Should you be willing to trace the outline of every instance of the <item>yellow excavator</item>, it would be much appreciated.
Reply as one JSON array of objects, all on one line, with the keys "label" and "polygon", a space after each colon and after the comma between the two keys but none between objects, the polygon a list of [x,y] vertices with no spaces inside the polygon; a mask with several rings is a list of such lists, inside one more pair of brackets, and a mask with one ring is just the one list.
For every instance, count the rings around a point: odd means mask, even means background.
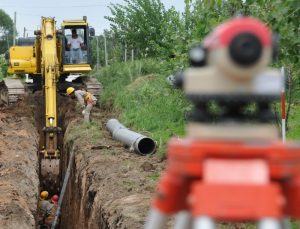
[{"label": "yellow excavator", "polygon": [[[53,192],[57,192],[60,187],[60,161],[62,148],[60,138],[61,132],[61,128],[57,126],[57,91],[64,91],[69,86],[73,86],[78,87],[78,83],[87,90],[96,96],[99,95],[100,85],[96,79],[88,77],[86,74],[91,71],[89,47],[90,37],[95,35],[94,29],[89,27],[86,17],[81,20],[64,20],[60,30],[56,29],[56,22],[54,18],[42,17],[40,30],[35,31],[35,39],[28,40],[25,39],[16,46],[10,48],[8,57],[9,63],[8,73],[13,74],[27,74],[33,79],[33,83],[30,88],[35,90],[44,89],[45,105],[45,126],[43,129],[43,144],[39,154],[40,176],[42,182],[42,186],[45,186]],[[20,97],[24,95],[26,88],[21,80],[13,78],[5,78],[0,84],[0,101],[8,105],[16,102]],[[74,30],[83,42],[83,46],[78,50],[71,50],[68,41],[71,37]],[[75,75],[81,80],[76,79],[76,82],[67,82],[66,78],[72,74]]]}]

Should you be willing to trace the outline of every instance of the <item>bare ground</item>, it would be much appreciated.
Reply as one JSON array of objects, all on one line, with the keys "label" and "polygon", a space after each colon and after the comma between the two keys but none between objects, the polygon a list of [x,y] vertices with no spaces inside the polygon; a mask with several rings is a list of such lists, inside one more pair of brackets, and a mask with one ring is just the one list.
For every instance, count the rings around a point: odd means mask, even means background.
[{"label": "bare ground", "polygon": [[[79,110],[69,108],[69,110],[65,111],[65,120],[67,125],[67,129],[65,135],[65,152],[69,152],[73,147],[76,154],[72,174],[72,179],[68,186],[66,199],[64,201],[62,216],[61,228],[73,229],[139,229],[144,227],[145,220],[151,205],[151,200],[154,195],[159,176],[164,169],[165,161],[160,161],[154,156],[141,156],[129,151],[120,143],[112,139],[105,127],[107,120],[113,117],[111,113],[105,110],[95,109],[93,115],[93,122],[89,125],[82,124],[82,118]],[[250,229],[256,227],[241,223],[239,224],[220,224],[218,228],[227,229]],[[174,221],[172,218],[168,228],[172,228]]]},{"label": "bare ground", "polygon": [[124,148],[123,145],[113,140],[105,129],[105,123],[110,115],[98,109],[94,112],[94,122],[89,126],[85,126],[81,124],[81,116],[70,122],[65,135],[65,143],[67,147],[75,146],[75,167],[73,171],[73,179],[68,188],[68,197],[63,210],[62,228],[83,228],[87,229],[98,228],[143,228],[144,221],[149,209],[151,199],[159,174],[163,168],[163,164],[159,162],[155,157],[145,157],[137,155]]},{"label": "bare ground", "polygon": [[38,142],[38,136],[34,123],[26,106],[19,104],[18,107],[7,109],[0,108],[0,228],[13,229],[24,229],[35,228],[35,216],[37,207],[38,193],[38,187],[39,183],[37,171],[37,164],[38,160],[37,156]]},{"label": "bare ground", "polygon": [[[98,108],[94,110],[92,123],[88,125],[83,124],[80,110],[76,109],[74,102],[69,100],[64,100],[64,104],[60,106],[59,112],[60,126],[66,129],[65,138],[65,147],[63,159],[65,173],[71,149],[76,153],[75,161],[63,206],[60,228],[89,229],[116,229],[120,228],[135,229],[142,228],[149,210],[159,176],[164,169],[165,163],[160,161],[154,156],[140,156],[124,148],[122,144],[112,139],[105,128],[106,121],[110,118],[112,113]],[[22,229],[35,228],[35,219],[38,196],[37,153],[39,137],[33,124],[37,119],[37,126],[41,126],[42,120],[39,114],[43,111],[35,112],[35,118],[33,118],[28,105],[32,103],[21,104],[16,108],[0,109],[0,228]],[[247,228],[245,224],[233,225],[225,225],[221,228]],[[35,105],[41,108],[44,106]]]}]

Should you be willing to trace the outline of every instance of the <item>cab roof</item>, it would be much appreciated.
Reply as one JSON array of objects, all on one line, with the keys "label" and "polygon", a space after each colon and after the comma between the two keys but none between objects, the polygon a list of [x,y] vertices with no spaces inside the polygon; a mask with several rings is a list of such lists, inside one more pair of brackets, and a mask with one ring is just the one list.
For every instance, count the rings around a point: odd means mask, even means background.
[{"label": "cab roof", "polygon": [[62,27],[65,27],[72,26],[70,27],[75,26],[88,26],[88,22],[84,20],[63,20],[62,25],[61,23]]}]

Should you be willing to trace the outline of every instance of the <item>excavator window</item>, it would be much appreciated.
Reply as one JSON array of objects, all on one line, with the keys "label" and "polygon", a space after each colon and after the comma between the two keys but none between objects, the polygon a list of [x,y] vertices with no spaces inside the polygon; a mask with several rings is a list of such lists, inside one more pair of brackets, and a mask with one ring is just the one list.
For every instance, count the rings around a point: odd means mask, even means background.
[{"label": "excavator window", "polygon": [[64,64],[87,64],[88,62],[88,51],[87,46],[88,44],[86,27],[65,27],[64,32],[64,60]]},{"label": "excavator window", "polygon": [[18,38],[17,41],[17,45],[20,46],[33,46],[35,43],[35,39],[37,38],[33,37],[29,37],[25,38]]}]

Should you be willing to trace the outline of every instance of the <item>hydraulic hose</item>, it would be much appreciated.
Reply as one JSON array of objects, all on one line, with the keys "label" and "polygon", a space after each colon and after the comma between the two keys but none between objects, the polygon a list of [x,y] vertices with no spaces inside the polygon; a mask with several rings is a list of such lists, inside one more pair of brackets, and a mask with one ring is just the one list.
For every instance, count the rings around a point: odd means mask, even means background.
[{"label": "hydraulic hose", "polygon": [[72,148],[70,157],[66,173],[64,179],[63,185],[61,191],[58,203],[57,212],[56,210],[55,218],[52,224],[51,229],[55,229],[56,225],[58,224],[60,215],[61,215],[61,208],[64,196],[66,190],[70,175],[72,167],[73,167],[74,159],[74,148]]}]

